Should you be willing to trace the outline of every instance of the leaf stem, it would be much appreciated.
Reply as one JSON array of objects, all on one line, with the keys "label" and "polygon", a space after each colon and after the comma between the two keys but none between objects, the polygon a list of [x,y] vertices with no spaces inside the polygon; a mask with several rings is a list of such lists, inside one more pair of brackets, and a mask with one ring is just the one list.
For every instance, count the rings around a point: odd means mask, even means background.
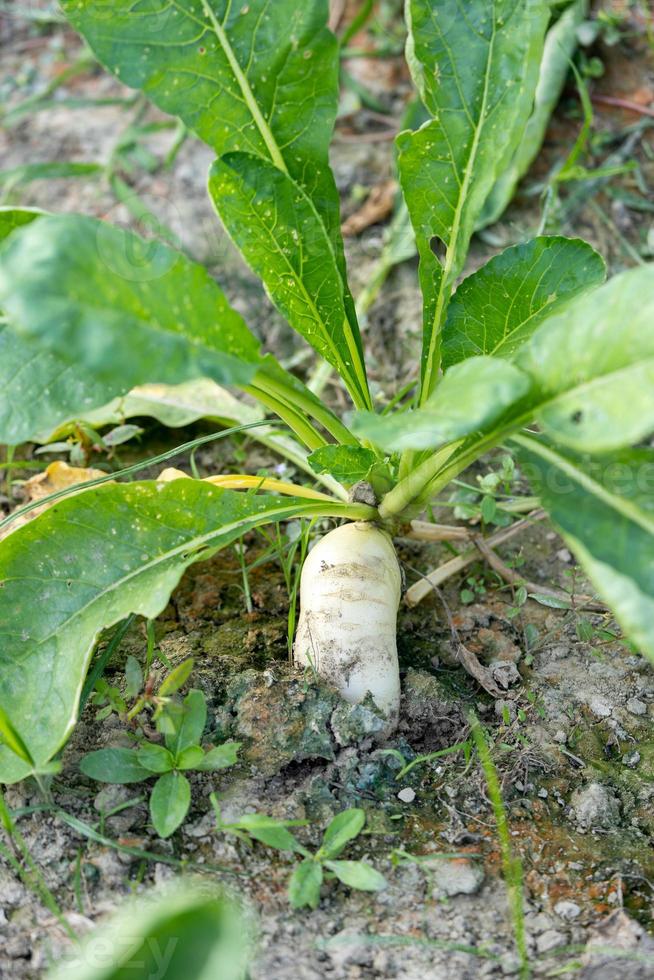
[{"label": "leaf stem", "polygon": [[255,376],[253,385],[276,398],[313,417],[340,443],[346,445],[358,445],[358,440],[334,414],[316,398],[311,396],[284,383],[268,374],[264,369]]},{"label": "leaf stem", "polygon": [[249,394],[280,417],[304,444],[312,451],[327,445],[327,441],[314,427],[301,412],[278,397],[269,393],[256,382],[243,388],[245,392]]}]

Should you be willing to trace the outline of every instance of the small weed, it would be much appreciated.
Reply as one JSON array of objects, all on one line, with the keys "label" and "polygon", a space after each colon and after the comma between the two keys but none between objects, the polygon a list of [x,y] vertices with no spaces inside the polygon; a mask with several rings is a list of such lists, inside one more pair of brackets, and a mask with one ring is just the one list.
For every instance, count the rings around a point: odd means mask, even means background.
[{"label": "small weed", "polygon": [[363,891],[377,891],[386,887],[386,879],[366,861],[336,860],[350,842],[359,836],[364,827],[366,818],[364,810],[356,808],[345,810],[333,818],[324,833],[321,845],[313,854],[289,831],[288,827],[306,825],[307,821],[279,821],[263,814],[248,814],[233,823],[223,823],[218,798],[212,793],[211,800],[216,816],[217,831],[232,834],[247,842],[254,840],[274,849],[299,855],[303,860],[295,867],[289,882],[288,893],[291,906],[296,909],[307,907],[314,909],[318,906],[323,880],[337,879],[350,888]]}]

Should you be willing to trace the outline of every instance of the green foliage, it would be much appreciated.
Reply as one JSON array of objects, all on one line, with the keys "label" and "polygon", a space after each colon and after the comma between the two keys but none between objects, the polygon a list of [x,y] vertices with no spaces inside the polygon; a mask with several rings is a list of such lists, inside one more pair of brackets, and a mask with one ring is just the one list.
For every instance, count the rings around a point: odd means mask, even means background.
[{"label": "green foliage", "polygon": [[[152,619],[161,613],[186,566],[237,540],[246,531],[268,521],[307,513],[347,509],[345,504],[323,505],[219,489],[198,481],[187,480],[164,484],[149,482],[100,487],[64,501],[7,537],[0,550],[0,623],[20,622],[19,631],[5,632],[0,654],[0,699],[38,766],[45,764],[65,741],[75,722],[80,689],[99,632],[134,612]],[[11,783],[27,774],[25,765],[5,746],[0,746],[0,779]],[[85,546],[80,548],[80,526],[84,528]],[[36,577],[32,560],[38,554]]]},{"label": "green foliage", "polygon": [[68,216],[43,216],[9,238],[3,250],[0,271],[0,301],[15,330],[33,342],[45,344],[64,357],[74,352],[76,364],[97,377],[122,377],[123,393],[154,378],[168,384],[204,376],[219,382],[247,383],[254,375],[259,357],[258,343],[205,270],[159,241],[148,241],[128,231],[91,218]]},{"label": "green foliage", "polygon": [[[156,714],[159,730],[165,733],[165,746],[158,743],[143,741],[135,748],[104,748],[83,756],[80,767],[85,775],[102,782],[124,784],[139,782],[158,775],[150,796],[150,813],[153,825],[160,837],[167,838],[179,827],[186,817],[191,801],[191,786],[184,772],[190,770],[210,772],[230,767],[236,763],[240,743],[228,742],[205,751],[200,745],[206,721],[206,698],[200,690],[190,690],[181,704],[166,706],[166,714]],[[159,698],[168,698],[177,687],[165,689],[163,684],[159,689]],[[180,685],[188,678],[187,673]]]},{"label": "green foliage", "polygon": [[348,887],[364,891],[379,891],[387,886],[386,879],[367,862],[352,860],[334,860],[363,830],[366,818],[363,809],[354,808],[343,811],[332,819],[325,831],[319,849],[312,855],[287,828],[306,822],[300,821],[279,821],[262,814],[249,814],[232,823],[224,823],[217,798],[212,794],[212,802],[216,816],[217,829],[237,836],[246,841],[251,838],[277,850],[299,854],[304,858],[294,869],[289,881],[288,893],[291,906],[296,909],[307,907],[314,909],[318,906],[324,877],[335,877]]},{"label": "green foliage", "polygon": [[91,932],[71,954],[47,973],[47,980],[118,980],[130,976],[165,976],[167,980],[217,980],[245,980],[251,937],[241,913],[216,887],[204,881],[182,878],[158,891],[126,899],[119,912]]},{"label": "green foliage", "polygon": [[366,407],[370,403],[358,329],[354,331],[348,322],[342,282],[329,236],[312,201],[284,171],[258,157],[243,153],[230,153],[215,163],[210,174],[209,190],[217,210],[227,230],[250,265],[263,281],[272,299],[291,325],[310,342],[319,354],[338,370],[358,407]]},{"label": "green foliage", "polygon": [[545,440],[521,436],[515,438],[521,462],[533,486],[569,545],[574,550],[599,593],[612,608],[625,631],[643,652],[654,659],[654,635],[652,628],[654,609],[654,452],[650,449],[624,451],[593,457],[584,457],[559,448]]},{"label": "green foliage", "polygon": [[506,360],[485,356],[467,358],[450,368],[423,407],[413,412],[400,412],[385,416],[361,413],[355,420],[353,430],[389,450],[434,448],[458,439],[493,423],[529,391],[529,380],[526,375]]},{"label": "green foliage", "polygon": [[577,31],[587,12],[588,0],[573,0],[547,32],[539,72],[538,84],[535,91],[533,108],[520,141],[509,163],[504,167],[486,201],[477,223],[479,228],[492,223],[500,217],[512,198],[520,179],[525,175],[541,148],[551,116],[562,93],[570,67],[571,58],[577,45]]},{"label": "green foliage", "polygon": [[[417,88],[431,119],[414,133],[403,133],[397,138],[399,177],[415,230],[420,258],[420,277],[424,300],[421,404],[428,398],[437,383],[441,320],[455,280],[463,268],[470,238],[490,191],[519,144],[532,107],[548,16],[548,6],[541,0],[470,0],[462,17],[459,0],[445,0],[436,7],[428,0],[407,0],[409,36],[407,59]],[[445,252],[441,263],[431,248],[434,238]]]},{"label": "green foliage", "polygon": [[582,240],[557,237],[539,237],[522,244],[511,247],[494,257],[460,284],[451,300],[443,330],[442,356],[444,369],[469,357],[483,355],[508,358],[531,336],[542,321],[565,306],[573,297],[602,282],[605,277],[605,265],[600,256]]},{"label": "green foliage", "polygon": [[641,267],[616,276],[605,285],[576,299],[562,312],[548,318],[514,357],[514,364],[533,378],[535,393],[531,413],[551,437],[573,449],[595,453],[618,449],[636,443],[652,432],[654,425],[654,276],[650,267]]},{"label": "green foliage", "polygon": [[311,453],[308,460],[313,470],[317,473],[328,473],[340,482],[347,486],[368,478],[372,467],[376,464],[378,457],[373,451],[360,446],[326,446]]}]

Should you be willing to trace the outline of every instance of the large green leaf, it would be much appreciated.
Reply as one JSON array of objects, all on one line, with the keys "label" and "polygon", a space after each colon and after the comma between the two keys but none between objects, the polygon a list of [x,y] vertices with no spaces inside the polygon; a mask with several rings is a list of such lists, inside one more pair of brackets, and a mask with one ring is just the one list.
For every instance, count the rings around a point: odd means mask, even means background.
[{"label": "large green leaf", "polygon": [[15,445],[31,439],[38,441],[47,436],[55,424],[84,415],[86,410],[104,402],[114,394],[115,385],[107,380],[91,379],[81,371],[78,365],[20,336],[4,324],[0,325],[0,443]]},{"label": "large green leaf", "polygon": [[67,956],[44,975],[49,980],[125,980],[130,977],[177,980],[244,980],[252,937],[250,926],[239,908],[206,879],[178,879],[153,892],[125,897],[118,912],[92,930]]},{"label": "large green leaf", "polygon": [[654,659],[654,451],[650,449],[627,451],[609,456],[583,457],[560,449],[544,440],[520,436],[513,439],[518,446],[521,465],[532,487],[582,564],[598,592],[613,610],[625,631],[643,653]]},{"label": "large green leaf", "polygon": [[[493,184],[515,151],[532,108],[549,9],[544,0],[470,0],[463,10],[460,0],[407,0],[408,40],[407,56],[415,83],[432,119],[416,132],[401,133],[398,139],[400,180],[414,226],[421,260],[420,275],[425,304],[421,401],[426,400],[436,384],[439,365],[439,333],[450,290],[463,265],[472,232]],[[441,264],[432,250],[434,238],[446,251]]]},{"label": "large green leaf", "polygon": [[645,266],[622,273],[603,286],[570,302],[563,311],[546,319],[527,343],[514,356],[513,363],[531,377],[534,384],[534,417],[555,440],[579,451],[600,452],[632,445],[654,431],[654,268]]},{"label": "large green leaf", "polygon": [[[74,725],[80,692],[98,633],[133,612],[153,619],[163,610],[184,569],[259,525],[302,515],[351,513],[351,505],[310,502],[222,490],[197,480],[181,480],[166,484],[149,482],[103,486],[64,500],[12,534],[0,544],[0,701],[17,730],[21,733],[37,766],[45,764],[64,742]],[[4,745],[0,749],[0,781],[10,782],[23,777],[27,768]]]},{"label": "large green leaf", "polygon": [[[203,268],[162,243],[152,242],[93,219],[70,215],[42,217],[27,228],[15,231],[0,252],[0,300],[8,311],[11,330],[0,331],[0,346],[4,359],[0,371],[15,396],[0,407],[0,423],[9,443],[33,437],[39,439],[55,425],[81,417],[138,384],[152,382],[175,384],[202,377],[247,386],[256,373],[257,386],[273,387],[276,398],[320,420],[340,441],[354,441],[343,425],[305,386],[270,357],[259,355],[259,343],[236,312],[229,307],[221,290]],[[161,408],[151,413],[161,418]]]},{"label": "large green leaf", "polygon": [[547,32],[541,62],[533,109],[515,153],[498,178],[477,221],[477,227],[483,227],[494,222],[501,216],[513,197],[519,180],[524,176],[540,151],[550,119],[562,93],[570,68],[571,59],[578,43],[577,29],[587,15],[588,0],[574,0]]},{"label": "large green leaf", "polygon": [[508,357],[532,334],[540,323],[576,295],[602,282],[605,277],[605,262],[588,244],[580,240],[554,236],[537,238],[506,249],[464,280],[458,287],[450,302],[443,331],[442,360],[445,368],[468,357],[479,354]]},{"label": "large green leaf", "polygon": [[341,374],[358,407],[369,407],[370,403],[359,330],[351,326],[346,314],[343,284],[337,265],[337,260],[323,224],[311,200],[288,175],[261,158],[246,153],[231,153],[215,162],[211,171],[209,189],[216,208],[227,230],[249,264],[262,279],[271,298],[292,326]]},{"label": "large green leaf", "polygon": [[289,173],[312,199],[334,237],[338,236],[339,202],[327,155],[338,103],[338,47],[335,37],[327,30],[328,0],[249,0],[246,4],[220,0],[152,0],[134,5],[133,0],[62,0],[62,9],[75,28],[82,33],[101,62],[130,87],[141,89],[160,108],[183,119],[219,156],[232,151],[245,151],[269,160]]},{"label": "large green leaf", "polygon": [[[52,429],[52,425],[103,401],[113,395],[113,386],[106,382],[92,381],[80,372],[73,360],[66,359],[19,336],[4,324],[0,324],[0,443],[14,445]],[[44,215],[36,209],[2,207],[0,211],[0,243],[15,230]]]},{"label": "large green leaf", "polygon": [[247,383],[255,372],[259,356],[258,343],[205,269],[159,241],[147,241],[128,231],[94,219],[74,215],[44,216],[9,237],[0,254],[0,302],[14,330],[68,358],[73,352],[77,363],[98,378],[120,378],[123,392],[148,381],[175,383],[204,375],[218,382]]},{"label": "large green leaf", "polygon": [[384,416],[362,412],[354,418],[353,430],[387,450],[413,450],[434,448],[465,436],[493,423],[526,394],[530,385],[529,378],[512,364],[499,358],[485,357],[471,357],[453,367],[447,372],[425,405],[415,411],[406,411]]}]

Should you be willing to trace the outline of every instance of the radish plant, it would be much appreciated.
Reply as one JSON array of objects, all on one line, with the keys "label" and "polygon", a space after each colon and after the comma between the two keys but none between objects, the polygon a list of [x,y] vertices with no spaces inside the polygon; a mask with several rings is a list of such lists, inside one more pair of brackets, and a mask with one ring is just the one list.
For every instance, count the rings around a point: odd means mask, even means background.
[{"label": "radish plant", "polygon": [[494,214],[503,178],[515,179],[534,104],[550,9],[545,0],[469,0],[407,0],[408,63],[428,121],[397,136],[399,178],[416,237],[424,308],[423,347],[414,390],[384,409],[373,401],[340,235],[339,200],[327,157],[338,97],[338,45],[326,26],[327,2],[169,0],[62,0],[63,10],[103,64],[127,85],[143,91],[160,109],[177,116],[217,153],[209,177],[209,196],[229,235],[292,327],[340,377],[352,405],[342,417],[267,354],[207,271],[171,247],[88,217],[13,210],[2,212],[0,367],[0,440],[15,445],[142,386],[211,383],[244,391],[293,432],[279,449],[316,478],[320,488],[239,474],[98,486],[63,500],[0,543],[0,699],[3,709],[0,778],[7,782],[48,771],[74,725],[84,679],[99,633],[132,613],[156,618],[187,567],[236,541],[253,528],[294,518],[345,521],[318,541],[304,565],[295,658],[331,680],[351,701],[370,693],[393,726],[400,693],[395,635],[402,580],[393,542],[458,475],[494,446],[506,445],[602,597],[640,650],[654,658],[654,452],[644,443],[654,429],[654,274],[649,266],[623,272],[605,284],[605,263],[587,243],[574,239],[541,236],[505,249],[458,285],[474,229]]}]

